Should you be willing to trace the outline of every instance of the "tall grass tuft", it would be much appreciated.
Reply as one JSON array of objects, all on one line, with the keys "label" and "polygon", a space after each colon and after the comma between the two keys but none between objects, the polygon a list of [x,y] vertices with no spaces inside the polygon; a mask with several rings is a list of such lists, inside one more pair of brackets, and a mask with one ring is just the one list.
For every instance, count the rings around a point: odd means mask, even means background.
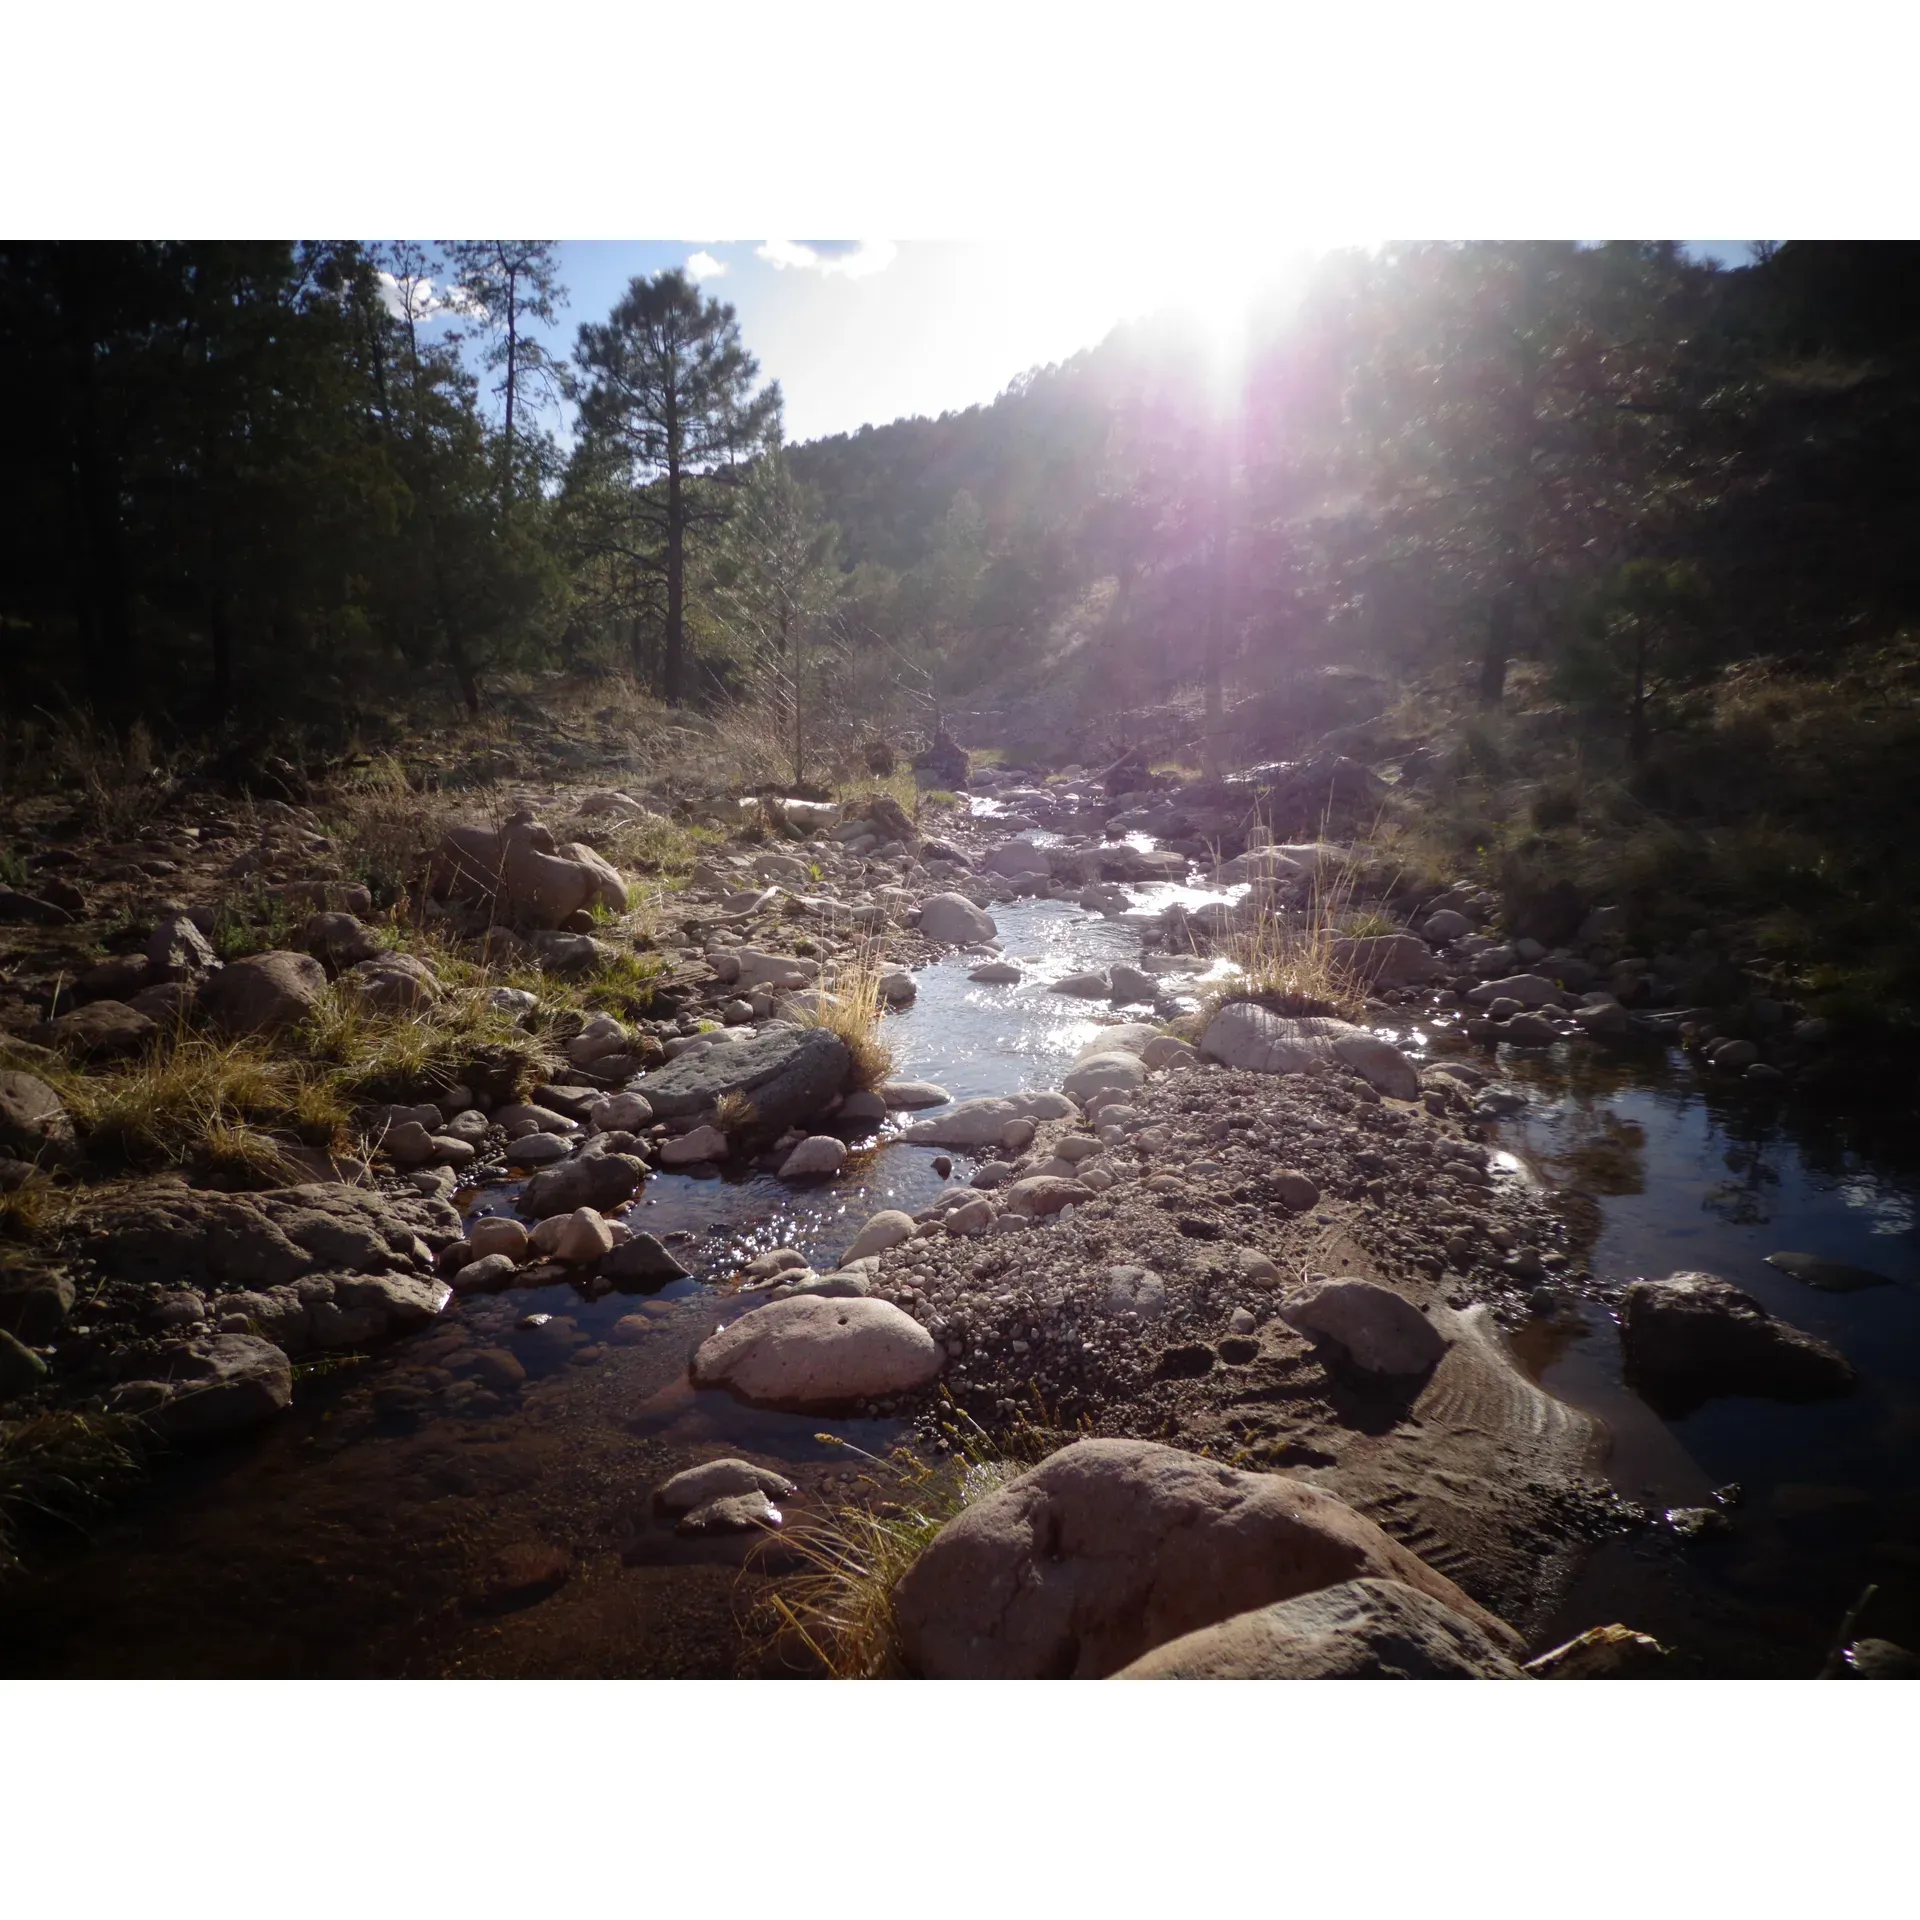
[{"label": "tall grass tuft", "polygon": [[880,1024],[886,1005],[879,986],[884,968],[877,945],[865,943],[836,969],[830,984],[823,978],[822,987],[807,1006],[794,1012],[798,1024],[830,1031],[846,1045],[852,1057],[851,1087],[860,1090],[871,1089],[886,1080],[894,1069],[894,1052],[880,1036]]},{"label": "tall grass tuft", "polygon": [[0,1426],[0,1576],[18,1570],[21,1532],[29,1517],[38,1516],[76,1527],[105,1501],[112,1488],[136,1475],[142,1464],[141,1429],[128,1419],[100,1413],[53,1410]]}]

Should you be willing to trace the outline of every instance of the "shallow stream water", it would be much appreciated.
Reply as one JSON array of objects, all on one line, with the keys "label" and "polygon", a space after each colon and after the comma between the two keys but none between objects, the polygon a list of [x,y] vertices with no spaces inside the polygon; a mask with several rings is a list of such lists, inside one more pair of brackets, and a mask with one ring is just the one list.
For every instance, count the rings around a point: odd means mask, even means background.
[{"label": "shallow stream water", "polygon": [[[686,1358],[729,1308],[704,1282],[766,1246],[791,1245],[825,1269],[880,1206],[923,1207],[944,1184],[933,1150],[888,1139],[889,1126],[828,1187],[796,1188],[760,1171],[741,1177],[653,1175],[627,1218],[671,1243],[693,1275],[644,1300],[618,1293],[589,1302],[565,1286],[462,1299],[443,1324],[353,1367],[304,1379],[291,1414],[260,1437],[176,1464],[81,1542],[56,1543],[0,1606],[0,1671],[17,1674],[692,1674],[733,1672],[747,1598],[738,1546],[682,1543],[648,1512],[648,1490],[670,1472],[725,1447],[780,1461],[812,1499],[864,1464],[845,1444],[884,1454],[903,1427],[757,1412],[687,1383]],[[1515,1346],[1546,1387],[1609,1423],[1615,1484],[1653,1509],[1696,1506],[1731,1481],[1743,1490],[1726,1532],[1693,1541],[1647,1529],[1600,1549],[1555,1622],[1568,1633],[1617,1617],[1690,1647],[1712,1637],[1729,1672],[1813,1672],[1842,1614],[1870,1578],[1883,1589],[1864,1631],[1914,1643],[1920,1540],[1920,1183],[1912,1138],[1868,1115],[1826,1120],[1775,1098],[1707,1087],[1676,1054],[1613,1060],[1565,1048],[1503,1061],[1529,1102],[1501,1131],[1515,1164],[1586,1211],[1592,1269],[1604,1279],[1704,1267],[1749,1288],[1772,1310],[1841,1347],[1864,1377],[1853,1398],[1809,1407],[1726,1400],[1663,1422],[1622,1384],[1614,1321],[1594,1305],[1530,1325]],[[1053,901],[995,908],[1002,949],[1028,976],[1016,989],[968,981],[981,956],[953,954],[917,973],[918,1001],[885,1022],[898,1077],[936,1080],[958,1098],[1052,1085],[1112,1008],[1047,992],[1065,974],[1138,959],[1140,920],[1177,897],[1191,906],[1221,894],[1161,886],[1129,889],[1136,915],[1108,920]],[[1852,1295],[1817,1293],[1763,1264],[1777,1248],[1816,1253],[1886,1273],[1895,1284]],[[512,1570],[566,1541],[574,1576],[538,1605]],[[510,1208],[512,1188],[488,1188],[481,1209]]]}]

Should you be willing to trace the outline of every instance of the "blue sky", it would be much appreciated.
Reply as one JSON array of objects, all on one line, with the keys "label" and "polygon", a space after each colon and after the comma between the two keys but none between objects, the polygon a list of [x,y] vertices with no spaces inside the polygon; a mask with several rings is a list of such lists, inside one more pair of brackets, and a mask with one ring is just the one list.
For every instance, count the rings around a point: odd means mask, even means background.
[{"label": "blue sky", "polygon": [[[1296,272],[1316,249],[1288,242],[1269,251],[1193,241],[1179,270],[1143,267],[1141,253],[1107,236],[990,241],[573,241],[560,243],[561,275],[570,297],[547,341],[558,357],[569,355],[581,321],[604,319],[633,277],[680,265],[737,310],[744,344],[783,387],[788,438],[800,441],[914,414],[934,414],[992,400],[1016,375],[1095,345],[1121,320],[1171,304],[1203,316],[1234,311],[1262,286]],[[1746,242],[1692,242],[1690,248],[1736,266],[1746,258]]]}]

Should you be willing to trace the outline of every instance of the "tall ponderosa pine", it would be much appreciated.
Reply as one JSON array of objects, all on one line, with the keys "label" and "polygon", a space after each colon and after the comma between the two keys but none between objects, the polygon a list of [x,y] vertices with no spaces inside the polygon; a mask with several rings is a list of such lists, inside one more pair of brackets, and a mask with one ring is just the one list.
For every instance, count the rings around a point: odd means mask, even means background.
[{"label": "tall ponderosa pine", "polygon": [[659,530],[665,591],[662,692],[669,705],[680,705],[685,693],[686,568],[689,533],[698,525],[725,519],[726,507],[717,480],[741,478],[744,463],[767,443],[779,423],[781,403],[777,382],[754,393],[759,363],[743,349],[733,307],[700,294],[680,270],[635,279],[604,325],[582,325],[574,355],[580,371],[577,392],[584,430],[624,472],[637,494],[636,511]]},{"label": "tall ponderosa pine", "polygon": [[558,281],[555,242],[532,240],[455,241],[447,245],[460,305],[493,336],[486,362],[503,376],[495,390],[502,398],[504,408],[500,494],[503,515],[514,498],[517,416],[558,384],[558,370],[545,346],[526,329],[532,320],[553,323],[556,306],[566,305],[567,291]]}]

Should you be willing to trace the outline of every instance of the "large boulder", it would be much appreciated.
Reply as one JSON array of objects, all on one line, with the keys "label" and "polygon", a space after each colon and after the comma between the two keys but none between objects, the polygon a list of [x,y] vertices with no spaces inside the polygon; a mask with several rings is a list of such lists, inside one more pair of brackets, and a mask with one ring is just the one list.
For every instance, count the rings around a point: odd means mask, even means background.
[{"label": "large boulder", "polygon": [[1005,877],[1016,878],[1028,875],[1046,875],[1051,873],[1051,861],[1047,851],[1024,839],[1013,839],[990,851],[978,864],[985,870]]},{"label": "large boulder", "polygon": [[1394,1580],[1368,1578],[1346,1582],[1265,1607],[1192,1632],[1152,1650],[1113,1676],[1122,1679],[1516,1679],[1526,1677],[1503,1647],[1477,1625],[1429,1595]]},{"label": "large boulder", "polygon": [[622,1205],[637,1192],[646,1172],[645,1163],[629,1154],[593,1152],[560,1163],[533,1175],[521,1192],[520,1207],[538,1220],[589,1208],[602,1212]]},{"label": "large boulder", "polygon": [[1333,1495],[1280,1474],[1245,1472],[1178,1449],[1139,1440],[1095,1439],[1072,1444],[966,1509],[942,1530],[897,1586],[895,1609],[909,1665],[928,1678],[1106,1677],[1179,1636],[1300,1595],[1362,1577],[1396,1580],[1442,1603],[1504,1649],[1519,1650],[1518,1637],[1442,1575]]},{"label": "large boulder", "polygon": [[442,989],[433,971],[414,955],[392,951],[354,964],[341,976],[344,983],[367,1006],[378,1011],[405,1013],[416,1012],[438,1001]]},{"label": "large boulder", "polygon": [[723,1385],[755,1403],[804,1411],[922,1388],[939,1375],[942,1352],[924,1327],[898,1308],[877,1299],[800,1296],[771,1303],[722,1328],[701,1345],[693,1360],[693,1380],[700,1386]]},{"label": "large boulder", "polygon": [[990,940],[997,932],[996,923],[990,915],[956,892],[932,895],[922,906],[918,929],[928,940],[942,945],[967,946]]},{"label": "large boulder", "polygon": [[455,826],[447,830],[429,869],[429,890],[435,894],[499,903],[518,924],[549,929],[559,928],[575,913],[598,906],[623,913],[629,903],[626,888],[617,871],[591,849],[579,844],[556,845],[549,830],[523,811],[500,829]]},{"label": "large boulder", "polygon": [[54,1159],[70,1153],[76,1141],[72,1122],[56,1090],[35,1075],[17,1071],[0,1071],[0,1150],[25,1160]]},{"label": "large boulder", "polygon": [[1768,1313],[1758,1300],[1725,1280],[1707,1273],[1681,1272],[1662,1280],[1637,1280],[1627,1288],[1623,1299],[1622,1344],[1629,1381],[1656,1407],[1675,1415],[1717,1395],[1748,1395],[1795,1402],[1847,1393],[1857,1381],[1853,1367],[1834,1348]]},{"label": "large boulder", "polygon": [[1332,1343],[1361,1371],[1390,1376],[1413,1376],[1425,1373],[1440,1361],[1448,1342],[1415,1304],[1391,1289],[1363,1279],[1343,1278],[1312,1283],[1287,1297],[1279,1311],[1282,1319],[1298,1330]]},{"label": "large boulder", "polygon": [[218,1435],[258,1424],[288,1407],[292,1396],[292,1375],[288,1354],[270,1341],[245,1334],[223,1332],[165,1353],[155,1376],[123,1383],[110,1398],[113,1411],[142,1416],[161,1432],[172,1438]]},{"label": "large boulder", "polygon": [[1200,1042],[1200,1052],[1230,1067],[1270,1074],[1301,1073],[1316,1061],[1333,1060],[1353,1067],[1378,1091],[1392,1098],[1410,1100],[1419,1096],[1419,1077],[1413,1063],[1396,1047],[1361,1028],[1331,1017],[1313,1016],[1287,1017],[1250,1001],[1231,1003],[1214,1016]]},{"label": "large boulder", "polygon": [[267,952],[229,963],[206,980],[198,995],[198,1010],[214,1025],[229,1035],[273,1034],[296,1024],[311,1012],[328,983],[321,963],[310,955],[281,950]]},{"label": "large boulder", "polygon": [[132,1192],[86,1217],[86,1252],[107,1275],[124,1281],[194,1288],[212,1295],[228,1289],[265,1289],[326,1275],[431,1277],[436,1249],[460,1238],[460,1217],[449,1203],[411,1196],[401,1197],[330,1183],[315,1183],[257,1193],[221,1194],[158,1183]]},{"label": "large boulder", "polygon": [[997,1145],[1009,1125],[1022,1119],[1036,1121],[1075,1118],[1079,1112],[1073,1100],[1063,1093],[1032,1093],[1001,1097],[980,1097],[957,1102],[949,1112],[909,1126],[901,1136],[906,1142],[968,1148]]},{"label": "large boulder", "polygon": [[820,1115],[847,1086],[853,1059],[843,1040],[823,1028],[774,1027],[736,1044],[717,1045],[683,1056],[637,1081],[634,1087],[660,1119],[669,1121],[709,1114],[724,1097],[735,1096],[752,1104],[755,1127],[774,1134]]}]

